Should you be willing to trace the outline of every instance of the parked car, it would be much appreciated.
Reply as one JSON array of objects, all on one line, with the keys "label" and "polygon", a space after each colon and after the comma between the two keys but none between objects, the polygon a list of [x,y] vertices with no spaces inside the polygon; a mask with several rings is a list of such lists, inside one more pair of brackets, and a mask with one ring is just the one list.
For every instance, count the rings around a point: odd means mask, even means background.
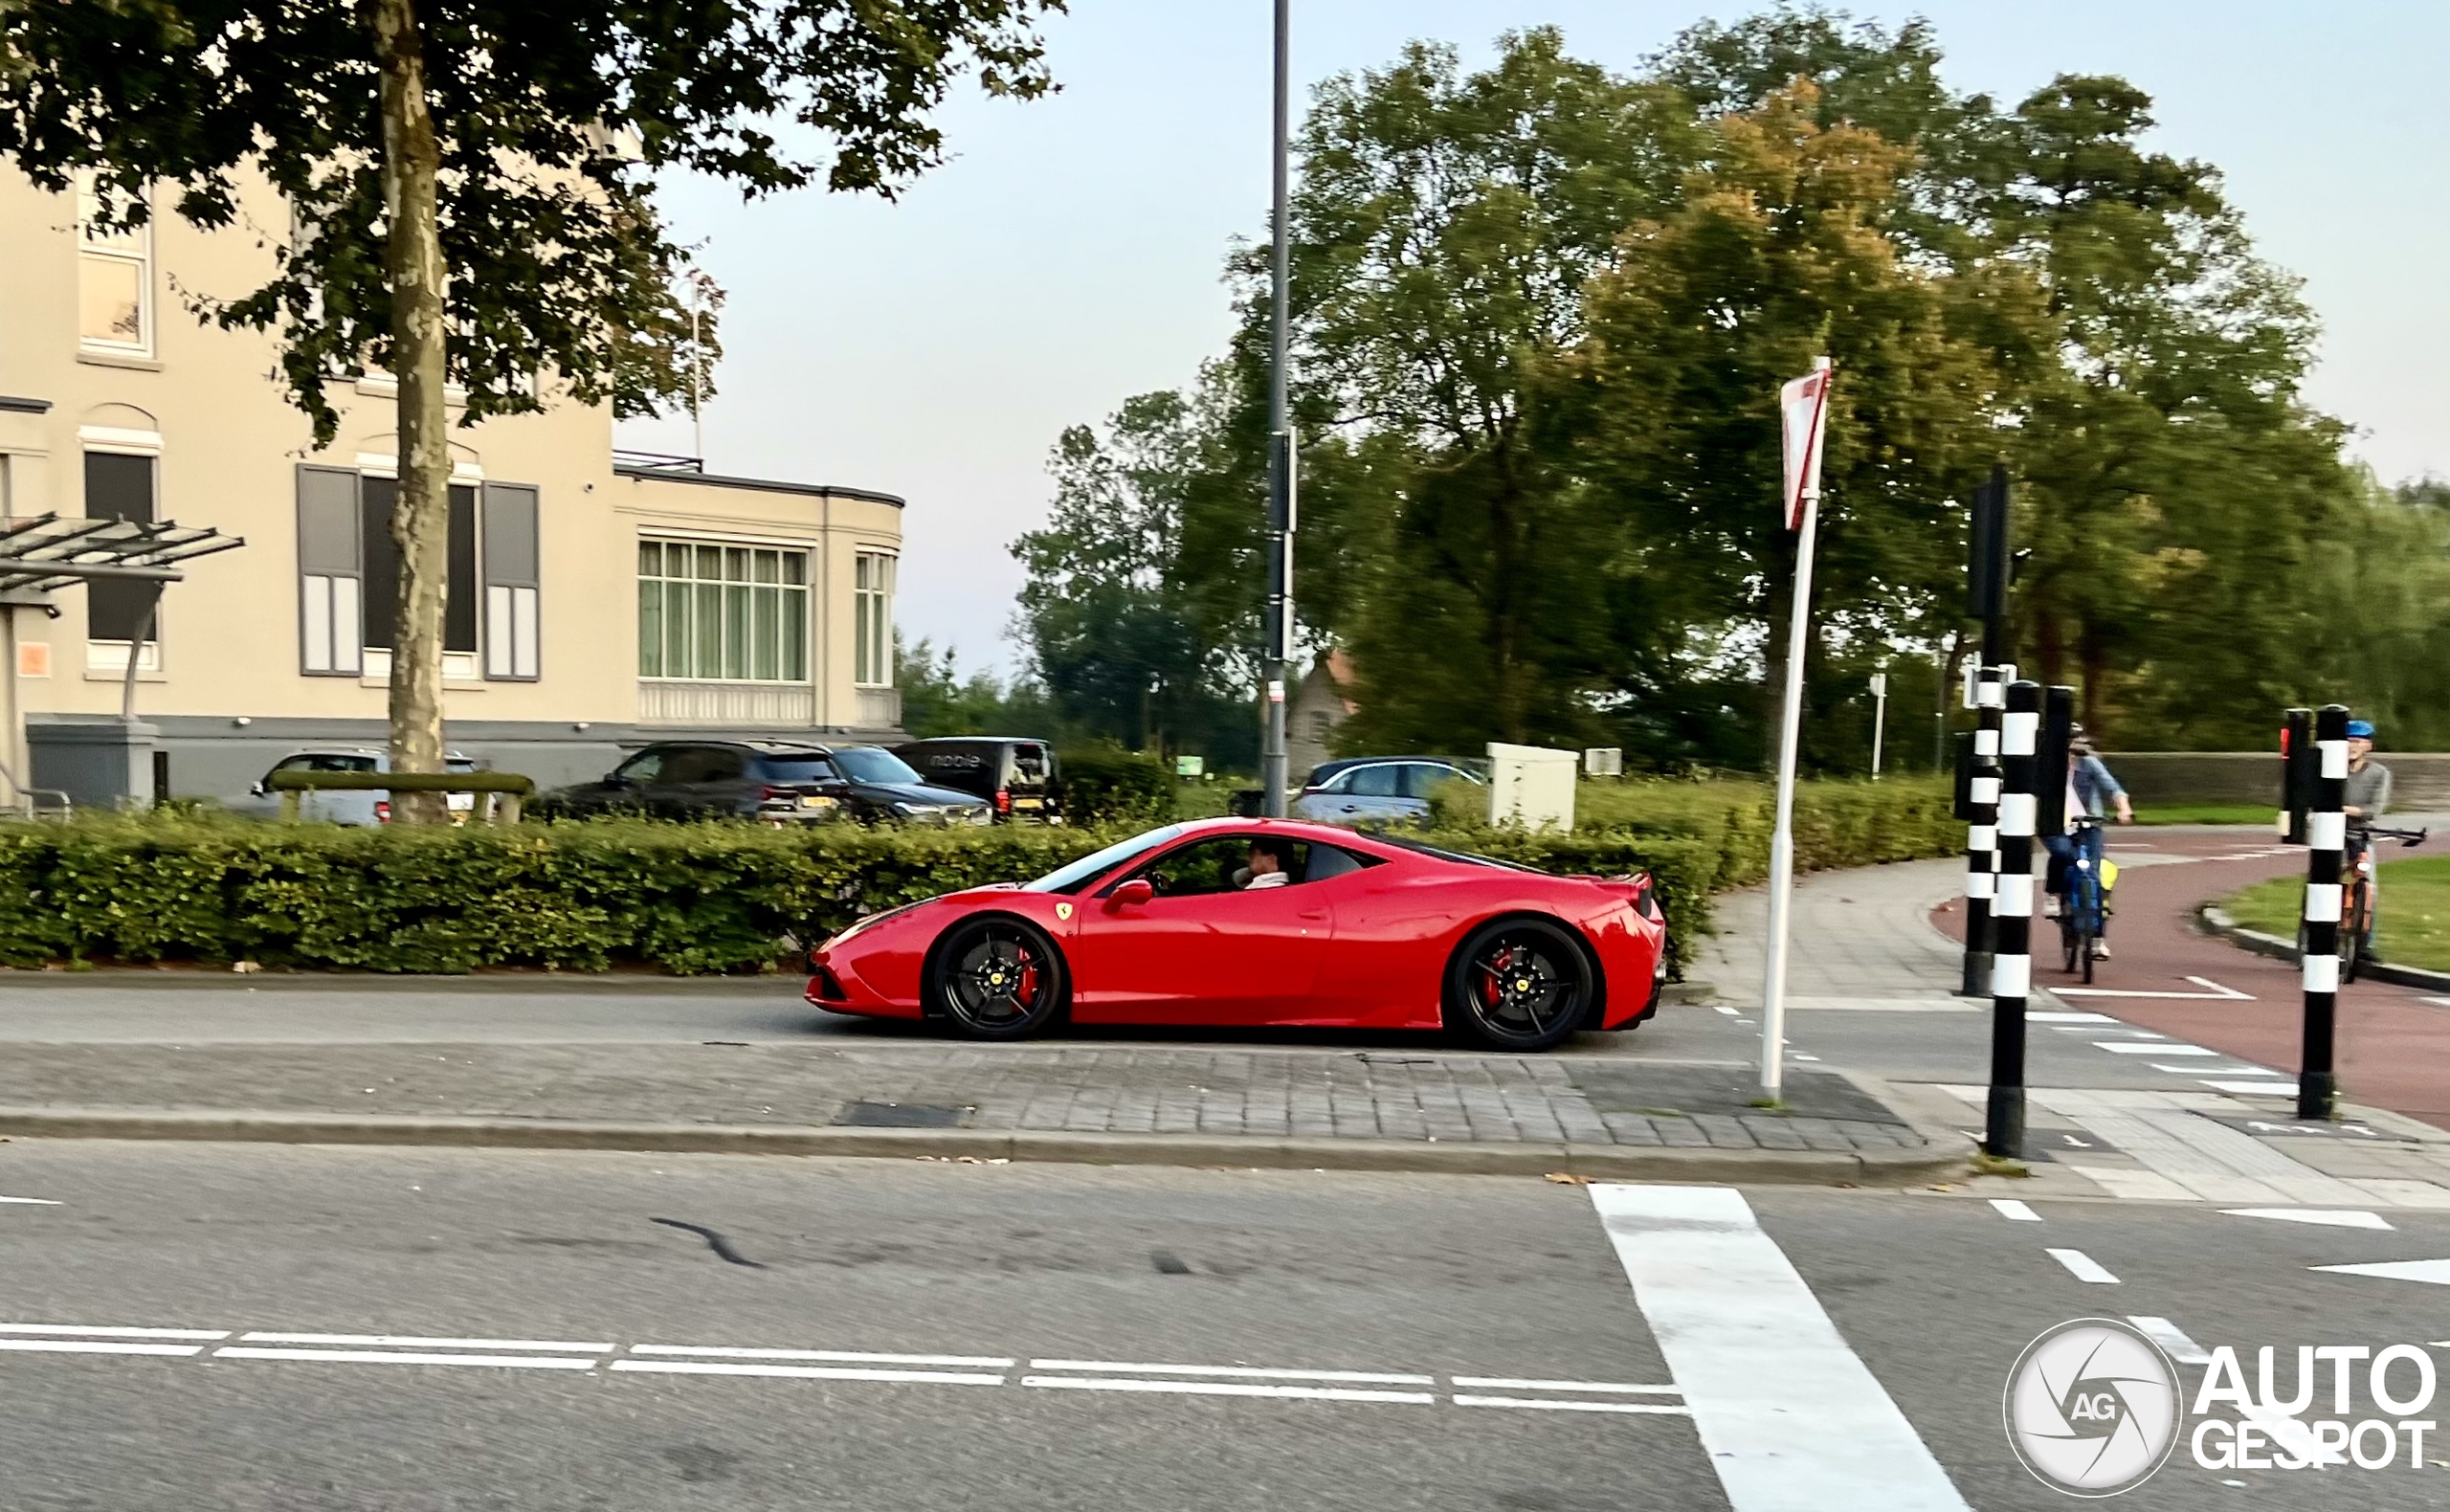
[{"label": "parked car", "polygon": [[931,738],[893,746],[893,753],[913,767],[929,785],[964,791],[990,803],[998,820],[1036,819],[1051,823],[1062,823],[1056,756],[1050,744],[1036,739],[977,736]]},{"label": "parked car", "polygon": [[928,1021],[981,1039],[1022,1039],[1060,1023],[1325,1027],[1459,1031],[1502,1051],[1545,1051],[1579,1030],[1628,1030],[1655,1014],[1665,971],[1665,923],[1649,876],[1565,877],[1417,843],[1310,824],[1223,819],[1164,826],[1074,861],[1032,882],[974,888],[870,915],[834,935],[812,956],[808,1000],[833,1012]]},{"label": "parked car", "polygon": [[1289,806],[1290,817],[1343,824],[1371,821],[1426,819],[1431,813],[1430,796],[1439,784],[1458,779],[1483,786],[1483,779],[1455,759],[1428,757],[1347,758],[1315,767]]},{"label": "parked car", "polygon": [[[283,812],[284,797],[270,787],[271,775],[286,770],[357,773],[390,771],[390,758],[387,750],[369,747],[319,747],[299,750],[281,758],[263,778],[252,785],[246,797],[225,805],[231,812],[260,817],[278,817]],[[299,794],[301,818],[361,827],[390,822],[391,794],[384,790],[308,789]],[[466,822],[477,811],[477,794],[456,791],[445,796],[454,822]],[[446,771],[472,772],[479,769],[477,762],[461,753],[445,753]]]},{"label": "parked car", "polygon": [[987,823],[992,817],[990,805],[967,793],[928,785],[892,752],[877,746],[834,746],[776,741],[695,741],[650,744],[602,779],[557,789],[537,799],[528,812],[540,817],[580,817],[628,812],[664,819],[735,818],[782,825],[848,819],[948,824]]}]

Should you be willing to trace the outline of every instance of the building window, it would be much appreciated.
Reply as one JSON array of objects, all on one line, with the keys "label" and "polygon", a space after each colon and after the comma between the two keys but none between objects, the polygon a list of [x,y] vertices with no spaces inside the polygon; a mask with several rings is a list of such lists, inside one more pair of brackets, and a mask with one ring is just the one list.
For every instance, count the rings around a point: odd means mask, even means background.
[{"label": "building window", "polygon": [[483,571],[485,586],[485,678],[497,680],[531,680],[540,677],[539,634],[539,492],[532,486],[487,482],[483,489]]},{"label": "building window", "polygon": [[[398,488],[395,477],[304,465],[298,472],[301,669],[309,676],[381,675],[395,638],[400,563],[389,525]],[[477,487],[456,483],[449,489],[443,643],[446,678],[476,678],[480,666],[488,678],[528,680],[538,677],[538,492],[533,486],[487,482],[480,497]]]},{"label": "building window", "polygon": [[639,545],[638,591],[639,676],[650,678],[800,683],[809,681],[808,649],[810,553],[799,549],[642,539]]},{"label": "building window", "polygon": [[860,552],[856,559],[855,598],[856,646],[855,685],[880,687],[893,685],[892,602],[898,558],[889,553]]},{"label": "building window", "polygon": [[153,345],[151,223],[121,231],[99,231],[94,224],[104,209],[90,174],[78,179],[78,203],[79,254],[79,334],[82,346],[99,350],[149,357]]},{"label": "building window", "polygon": [[[143,638],[149,648],[139,656],[139,665],[149,670],[158,664],[159,625],[151,623],[162,585],[144,581],[99,579],[87,584],[88,639],[117,645],[116,667],[125,668],[125,647]],[[84,512],[88,518],[151,523],[156,520],[156,460],[155,456],[89,451],[84,454]]]}]

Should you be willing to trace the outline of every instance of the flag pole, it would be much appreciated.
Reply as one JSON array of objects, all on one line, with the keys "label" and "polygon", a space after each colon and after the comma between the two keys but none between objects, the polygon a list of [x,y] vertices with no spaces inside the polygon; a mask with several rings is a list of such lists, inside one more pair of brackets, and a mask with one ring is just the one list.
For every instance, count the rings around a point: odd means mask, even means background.
[{"label": "flag pole", "polygon": [[[1819,467],[1832,360],[1815,357],[1813,374],[1782,392],[1782,420],[1787,456],[1783,505],[1790,528],[1799,527],[1793,606],[1791,616],[1771,852],[1768,962],[1765,974],[1759,1085],[1765,1099],[1777,1100],[1782,1088],[1785,1004],[1793,862],[1793,811],[1798,756],[1809,611],[1819,497]],[[1789,408],[1804,396],[1794,391],[1811,384],[1809,417],[1798,439]]]}]

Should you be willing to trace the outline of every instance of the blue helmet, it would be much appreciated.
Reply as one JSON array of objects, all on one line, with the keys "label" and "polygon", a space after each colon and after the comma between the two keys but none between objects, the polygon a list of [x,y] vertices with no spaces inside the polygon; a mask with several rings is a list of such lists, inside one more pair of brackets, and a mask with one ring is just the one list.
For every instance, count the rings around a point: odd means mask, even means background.
[{"label": "blue helmet", "polygon": [[2346,728],[2347,738],[2372,740],[2375,734],[2375,727],[2370,721],[2360,720],[2350,720]]}]

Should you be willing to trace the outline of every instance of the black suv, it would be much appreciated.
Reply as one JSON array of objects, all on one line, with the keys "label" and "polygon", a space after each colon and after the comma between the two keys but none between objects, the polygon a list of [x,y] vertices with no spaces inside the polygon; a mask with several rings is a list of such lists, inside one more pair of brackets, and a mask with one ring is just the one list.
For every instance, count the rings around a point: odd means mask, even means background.
[{"label": "black suv", "polygon": [[846,819],[942,824],[984,824],[992,816],[989,805],[967,793],[928,785],[892,752],[876,746],[832,746],[774,741],[664,742],[642,748],[599,781],[561,789],[541,796],[528,811],[540,817],[581,817],[621,812],[669,819],[738,818],[776,824],[820,822]]},{"label": "black suv", "polygon": [[893,751],[933,786],[964,791],[990,803],[998,820],[1032,819],[1059,824],[1062,819],[1057,784],[1058,763],[1050,744],[1036,739],[974,736],[925,739],[898,745]]}]

